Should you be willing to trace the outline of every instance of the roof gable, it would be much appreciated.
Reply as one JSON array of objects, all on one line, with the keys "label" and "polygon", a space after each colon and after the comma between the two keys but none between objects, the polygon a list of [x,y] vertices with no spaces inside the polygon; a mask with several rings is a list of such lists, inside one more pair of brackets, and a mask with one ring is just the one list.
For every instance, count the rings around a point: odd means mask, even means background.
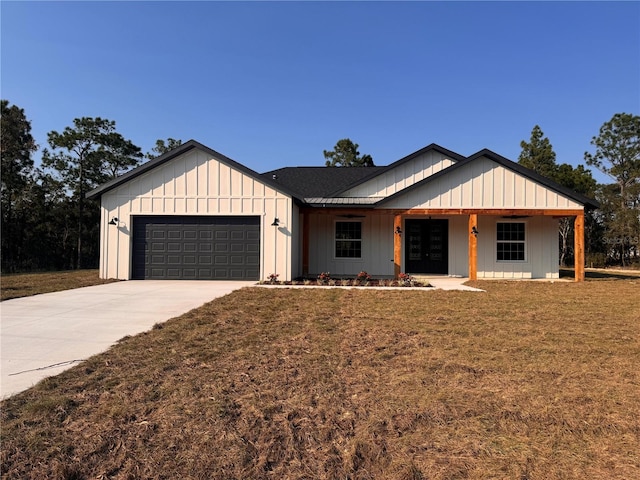
[{"label": "roof gable", "polygon": [[424,156],[430,153],[436,153],[440,154],[445,158],[450,159],[452,163],[456,163],[465,159],[465,157],[457,153],[440,146],[434,143],[430,144],[408,155],[377,171],[372,172],[358,181],[351,184],[340,190],[333,192],[332,196],[349,196],[344,193],[351,191],[357,191],[359,187],[383,175],[391,175],[394,170],[399,170],[408,163],[418,159],[419,157]]},{"label": "roof gable", "polygon": [[488,149],[484,149],[469,157],[470,161],[484,156],[507,168],[512,170],[529,179],[565,196],[589,208],[599,208],[599,203],[595,200],[578,193],[571,189],[563,186],[556,182],[548,178],[541,175],[536,172],[506,158]]},{"label": "roof gable", "polygon": [[296,198],[301,199],[293,192],[269,178],[263,176],[251,169],[209,148],[194,140],[189,141],[170,151],[164,154],[138,166],[122,175],[103,184],[86,194],[87,198],[96,198],[139,176],[148,172],[194,149],[197,149],[206,153],[220,162],[253,178],[281,192]]},{"label": "roof gable", "polygon": [[[483,149],[475,154],[447,168],[385,198],[376,203],[376,207],[394,207],[399,198],[421,189],[431,188],[431,195],[437,195],[431,185],[438,183],[439,195],[443,194],[442,189],[445,184],[449,190],[462,186],[456,184],[461,182],[463,177],[454,179],[452,178],[464,169],[477,167],[472,176],[477,178],[486,173],[486,166],[478,165],[486,159],[508,171],[512,172],[520,178],[529,182],[529,191],[535,185],[588,208],[598,208],[598,202],[582,195],[505,158],[487,149]],[[517,196],[522,201],[523,205],[507,205],[511,206],[524,206],[527,201],[531,202],[531,193],[514,191],[512,200],[507,200],[507,204],[518,203]],[[500,186],[492,184],[491,189],[482,184],[483,190],[499,190],[500,194],[508,190],[518,188],[515,184],[507,186],[500,184]],[[491,194],[495,191],[485,191],[483,201]],[[488,207],[488,205],[479,205],[476,201],[475,207]],[[454,192],[458,194],[465,196],[463,192]],[[449,178],[449,183],[442,181]],[[472,179],[466,178],[468,183]],[[469,189],[473,189],[473,185],[470,185]],[[464,201],[461,197],[460,201]]]},{"label": "roof gable", "polygon": [[[256,180],[301,202],[312,204],[328,203],[347,206],[354,204],[365,204],[370,206],[392,208],[395,201],[402,196],[453,175],[465,167],[488,159],[498,165],[532,182],[588,208],[599,208],[598,202],[575,192],[490,150],[484,149],[467,158],[433,143],[385,167],[287,167],[261,174],[193,140],[189,140],[175,149],[143,164],[116,178],[103,184],[87,194],[87,198],[96,198],[194,149],[198,149],[220,162]],[[419,170],[426,164],[420,163],[423,156],[437,160],[448,159],[429,172]],[[376,187],[367,192],[367,184],[396,182],[390,188],[382,189]]]}]

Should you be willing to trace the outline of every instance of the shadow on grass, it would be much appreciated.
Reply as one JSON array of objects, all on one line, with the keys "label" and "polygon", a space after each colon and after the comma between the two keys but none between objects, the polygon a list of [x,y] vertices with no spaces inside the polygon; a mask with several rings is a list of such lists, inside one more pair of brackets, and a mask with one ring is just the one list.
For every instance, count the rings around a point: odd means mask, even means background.
[{"label": "shadow on grass", "polygon": [[[640,271],[630,271],[627,273],[622,271],[616,270],[609,271],[604,269],[593,270],[588,268],[585,272],[585,277],[588,279],[618,279],[623,280],[640,279]],[[560,270],[560,278],[574,278],[574,269],[564,268]]]}]

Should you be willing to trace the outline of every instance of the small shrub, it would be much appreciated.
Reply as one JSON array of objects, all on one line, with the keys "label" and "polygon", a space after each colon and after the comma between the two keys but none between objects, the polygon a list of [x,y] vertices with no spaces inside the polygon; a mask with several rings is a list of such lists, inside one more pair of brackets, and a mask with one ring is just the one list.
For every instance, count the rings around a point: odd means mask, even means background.
[{"label": "small shrub", "polygon": [[271,273],[268,277],[267,279],[270,284],[276,284],[280,282],[278,280],[279,274],[275,273]]},{"label": "small shrub", "polygon": [[327,285],[331,279],[330,273],[328,272],[323,272],[318,275],[317,280],[319,285]]},{"label": "small shrub", "polygon": [[358,284],[365,284],[371,280],[371,275],[367,273],[367,272],[363,270],[364,271],[359,272],[356,277],[356,280]]},{"label": "small shrub", "polygon": [[408,274],[404,273],[400,273],[398,279],[398,281],[399,285],[404,286],[410,287],[415,286],[416,282],[414,277]]}]

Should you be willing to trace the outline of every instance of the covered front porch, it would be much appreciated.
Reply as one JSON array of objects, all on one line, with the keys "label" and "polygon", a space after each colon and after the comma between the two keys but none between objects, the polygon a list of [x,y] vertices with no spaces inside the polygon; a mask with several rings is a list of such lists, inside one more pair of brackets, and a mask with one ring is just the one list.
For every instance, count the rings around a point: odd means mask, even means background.
[{"label": "covered front porch", "polygon": [[573,216],[575,228],[575,281],[584,281],[584,209],[409,209],[405,210],[366,208],[303,208],[301,212],[301,275],[307,276],[325,272],[340,275],[354,275],[363,270],[375,276],[397,278],[401,272],[417,275],[437,275],[463,277],[473,280],[485,278],[523,279],[559,279],[558,250],[558,219]]}]

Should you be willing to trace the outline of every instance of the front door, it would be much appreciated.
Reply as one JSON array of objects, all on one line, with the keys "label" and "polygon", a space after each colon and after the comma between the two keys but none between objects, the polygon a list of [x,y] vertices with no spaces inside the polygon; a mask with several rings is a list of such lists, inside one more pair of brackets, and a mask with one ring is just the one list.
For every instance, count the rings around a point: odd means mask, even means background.
[{"label": "front door", "polygon": [[407,219],[405,222],[405,271],[408,273],[419,273],[448,274],[448,220],[444,219],[430,220],[411,220]]}]

